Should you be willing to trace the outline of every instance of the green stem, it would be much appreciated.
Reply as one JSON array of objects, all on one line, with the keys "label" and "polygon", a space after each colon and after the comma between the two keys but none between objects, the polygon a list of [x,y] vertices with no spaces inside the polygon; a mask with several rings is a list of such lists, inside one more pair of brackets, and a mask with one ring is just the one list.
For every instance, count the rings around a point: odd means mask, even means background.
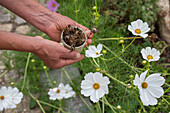
[{"label": "green stem", "polygon": [[1,74],[0,77],[1,78],[10,70],[7,70]]},{"label": "green stem", "polygon": [[74,84],[71,79],[69,75],[65,69],[64,67],[63,70],[65,73],[67,77],[73,86],[74,86]]},{"label": "green stem", "polygon": [[[103,99],[105,100],[101,102],[103,102],[108,105],[111,109],[113,111],[113,113],[116,113],[116,111],[114,110],[115,108],[111,104],[110,105],[106,98],[105,98],[105,96],[103,96]],[[100,101],[101,101],[101,100]],[[105,101],[105,102],[104,101]],[[114,108],[114,109],[113,109]]]},{"label": "green stem", "polygon": [[78,22],[78,15],[77,4],[77,0],[74,0],[75,6],[76,18],[76,22]]},{"label": "green stem", "polygon": [[37,99],[28,91],[28,94],[36,101],[43,113],[45,113],[44,109],[43,108]]},{"label": "green stem", "polygon": [[[99,40],[103,40],[101,41],[106,40],[120,40],[120,38],[104,38],[100,39],[96,39]],[[144,37],[127,37],[122,39],[125,39],[123,40],[130,39],[135,39],[133,38],[140,39]]]},{"label": "green stem", "polygon": [[27,71],[29,62],[31,55],[31,53],[29,53],[27,59],[26,66],[25,66],[24,79],[21,91],[23,91],[24,87],[25,87],[25,83],[27,75]]},{"label": "green stem", "polygon": [[106,75],[112,79],[123,85],[127,87],[128,85],[123,82],[120,81],[109,74],[107,73],[104,74]]},{"label": "green stem", "polygon": [[92,58],[97,67],[99,67],[100,69],[100,67],[94,58]]},{"label": "green stem", "polygon": [[[118,57],[119,61],[120,60],[133,70],[136,74],[137,73],[139,72],[136,68],[129,65],[129,63],[128,63],[124,60],[122,58]],[[108,48],[108,47],[103,44],[102,44],[104,48],[105,48],[109,51],[114,55],[117,56],[116,53],[115,53]]]},{"label": "green stem", "polygon": [[47,77],[49,83],[52,88],[53,86],[53,85],[51,81],[50,77],[46,69],[45,72],[45,73]]},{"label": "green stem", "polygon": [[93,113],[93,110],[91,108],[81,95],[79,95],[79,96],[86,105],[91,112],[92,113]]},{"label": "green stem", "polygon": [[[104,102],[103,102],[102,103],[102,110],[103,112],[101,113],[104,113],[105,109],[104,108],[104,104],[105,106]],[[102,98],[102,102],[103,101],[104,101],[104,98]]]},{"label": "green stem", "polygon": [[170,103],[163,97],[162,97],[165,102],[169,105],[170,105]]}]

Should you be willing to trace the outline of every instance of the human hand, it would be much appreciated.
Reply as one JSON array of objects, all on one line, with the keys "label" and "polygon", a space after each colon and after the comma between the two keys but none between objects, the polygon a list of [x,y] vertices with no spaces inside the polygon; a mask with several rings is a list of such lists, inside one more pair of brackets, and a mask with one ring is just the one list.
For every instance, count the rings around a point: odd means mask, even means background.
[{"label": "human hand", "polygon": [[79,27],[80,28],[85,31],[85,33],[88,39],[87,38],[87,43],[84,45],[87,46],[87,44],[91,44],[92,42],[91,38],[93,37],[93,33],[87,28],[67,17],[56,13],[53,13],[52,17],[53,19],[53,24],[52,24],[47,28],[47,32],[46,32],[48,36],[50,36],[51,39],[55,41],[60,42],[61,37],[61,33],[68,25],[75,26]]},{"label": "human hand", "polygon": [[53,68],[57,69],[62,67],[68,65],[75,63],[83,59],[84,57],[84,55],[82,55],[79,53],[75,51],[74,51],[70,53],[70,50],[66,49],[65,47],[60,44],[56,42],[45,39],[41,38],[43,37],[37,36],[35,37],[33,37],[37,39],[39,43],[38,46],[39,44],[38,50],[33,53],[42,60],[49,68]]}]

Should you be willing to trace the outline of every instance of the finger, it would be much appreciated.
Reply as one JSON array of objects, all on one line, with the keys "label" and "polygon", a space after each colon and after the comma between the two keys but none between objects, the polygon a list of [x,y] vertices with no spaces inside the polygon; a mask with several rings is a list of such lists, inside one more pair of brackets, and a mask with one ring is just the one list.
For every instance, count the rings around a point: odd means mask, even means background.
[{"label": "finger", "polygon": [[86,43],[84,47],[88,46],[87,45],[87,43]]},{"label": "finger", "polygon": [[56,67],[58,68],[72,64],[82,60],[84,58],[84,54],[83,56],[82,54],[80,58],[76,60],[68,59],[61,59],[60,64],[59,62],[59,66],[58,63]]},{"label": "finger", "polygon": [[92,42],[92,40],[91,39],[87,39],[87,43],[89,46]]},{"label": "finger", "polygon": [[79,53],[75,51],[71,52],[69,51],[65,51],[67,52],[62,52],[60,56],[60,58],[65,59],[74,59],[72,60],[79,59],[81,57],[80,53]]}]

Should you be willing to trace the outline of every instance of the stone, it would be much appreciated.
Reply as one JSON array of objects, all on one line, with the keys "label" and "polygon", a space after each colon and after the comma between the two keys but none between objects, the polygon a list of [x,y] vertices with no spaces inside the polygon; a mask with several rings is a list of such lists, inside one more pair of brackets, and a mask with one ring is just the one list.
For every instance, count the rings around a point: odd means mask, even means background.
[{"label": "stone", "polygon": [[[90,113],[90,110],[89,109],[85,104],[82,99],[78,96],[77,95],[74,99],[74,97],[70,99],[64,101],[66,104],[64,108],[64,110],[68,112],[69,113]],[[84,99],[88,105],[92,108],[94,107],[91,107],[92,105],[90,101],[89,102],[89,98],[84,98]]]},{"label": "stone", "polygon": [[11,15],[6,12],[3,8],[4,7],[0,6],[0,23],[6,23],[11,21]]},{"label": "stone", "polygon": [[28,34],[26,33],[30,32],[30,27],[27,25],[22,25],[17,27],[15,32],[21,34]]},{"label": "stone", "polygon": [[11,19],[10,14],[4,14],[0,13],[0,23],[6,23],[11,21]]},{"label": "stone", "polygon": [[159,22],[158,20],[160,33],[161,38],[162,38],[168,42],[170,45],[170,1],[168,0],[160,0],[158,3],[159,10],[160,8],[158,15],[159,13]]},{"label": "stone", "polygon": [[0,30],[7,31],[11,32],[10,31],[12,30],[13,26],[11,23],[1,24],[0,22]]},{"label": "stone", "polygon": [[[52,69],[49,71],[48,72],[49,75],[52,81],[50,82],[57,81],[55,82],[60,83],[61,79],[61,73],[63,78],[63,80],[62,78],[63,83],[69,83],[69,80],[66,74],[61,70],[65,69],[68,74],[69,74],[71,79],[74,79],[78,77],[79,75],[80,77],[80,73],[77,67],[72,67],[71,65],[69,66],[65,66],[64,68],[58,69]],[[47,77],[45,73],[42,73],[40,76],[40,81],[45,84],[48,85],[45,83],[48,83],[48,81]]]},{"label": "stone", "polygon": [[16,16],[14,22],[19,25],[21,24],[28,23],[26,21],[18,16]]}]

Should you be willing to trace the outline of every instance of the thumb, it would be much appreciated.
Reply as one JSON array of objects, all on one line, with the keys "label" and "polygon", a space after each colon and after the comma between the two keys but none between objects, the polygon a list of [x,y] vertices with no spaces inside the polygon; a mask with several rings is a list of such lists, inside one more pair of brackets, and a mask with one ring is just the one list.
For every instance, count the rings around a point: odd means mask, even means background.
[{"label": "thumb", "polygon": [[62,52],[60,56],[60,58],[65,59],[75,59],[73,60],[78,59],[81,57],[81,54],[75,51],[71,52]]}]

